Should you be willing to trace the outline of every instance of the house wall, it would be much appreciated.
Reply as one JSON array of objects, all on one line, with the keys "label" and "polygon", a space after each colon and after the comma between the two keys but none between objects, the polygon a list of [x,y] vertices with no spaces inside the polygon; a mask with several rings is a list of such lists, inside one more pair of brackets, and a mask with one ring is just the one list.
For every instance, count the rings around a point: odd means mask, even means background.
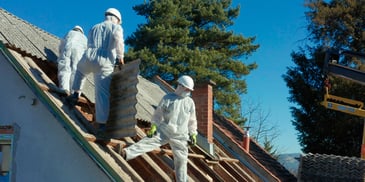
[{"label": "house wall", "polygon": [[0,83],[1,87],[0,98],[0,125],[13,125],[15,128],[12,167],[12,175],[13,181],[36,181],[40,182],[45,181],[66,181],[70,182],[91,181],[109,181],[108,177],[67,132],[60,123],[37,97],[28,86],[11,65],[0,50]]}]

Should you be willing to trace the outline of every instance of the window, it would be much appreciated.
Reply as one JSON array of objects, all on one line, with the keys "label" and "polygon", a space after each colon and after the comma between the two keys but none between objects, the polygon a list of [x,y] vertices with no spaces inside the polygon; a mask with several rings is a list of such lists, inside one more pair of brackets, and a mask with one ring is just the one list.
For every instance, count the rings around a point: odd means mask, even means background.
[{"label": "window", "polygon": [[12,158],[13,134],[14,134],[12,126],[0,126],[0,182],[6,182],[11,181],[11,170]]}]

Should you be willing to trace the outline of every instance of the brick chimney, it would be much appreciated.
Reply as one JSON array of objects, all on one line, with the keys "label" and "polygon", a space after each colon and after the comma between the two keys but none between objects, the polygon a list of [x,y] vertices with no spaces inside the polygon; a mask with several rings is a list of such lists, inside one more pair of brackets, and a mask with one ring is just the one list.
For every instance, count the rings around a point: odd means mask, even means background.
[{"label": "brick chimney", "polygon": [[192,97],[195,103],[196,107],[196,112],[198,124],[198,130],[200,134],[207,138],[208,143],[213,143],[213,86],[216,85],[213,81],[209,80],[209,81],[196,84],[192,93]]}]

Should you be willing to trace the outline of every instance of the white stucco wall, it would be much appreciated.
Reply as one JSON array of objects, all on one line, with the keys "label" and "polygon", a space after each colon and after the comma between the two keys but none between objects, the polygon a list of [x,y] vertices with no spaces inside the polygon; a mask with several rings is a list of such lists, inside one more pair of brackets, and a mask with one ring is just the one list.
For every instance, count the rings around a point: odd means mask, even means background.
[{"label": "white stucco wall", "polygon": [[85,181],[90,182],[99,182],[110,181],[106,175],[85,152],[67,132],[63,127],[30,89],[10,64],[5,58],[0,50],[0,125],[17,125],[15,139],[12,176],[14,181],[61,182],[81,182]]}]

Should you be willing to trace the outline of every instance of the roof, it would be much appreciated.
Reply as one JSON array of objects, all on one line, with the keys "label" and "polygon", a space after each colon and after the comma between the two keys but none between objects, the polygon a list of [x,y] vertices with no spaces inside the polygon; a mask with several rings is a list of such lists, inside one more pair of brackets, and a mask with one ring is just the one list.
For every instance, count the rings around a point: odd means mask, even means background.
[{"label": "roof", "polygon": [[59,43],[60,39],[59,38],[44,31],[21,19],[2,9],[0,16],[1,23],[0,32],[0,40],[5,44],[16,49],[20,52],[23,52],[31,57],[43,60],[56,61],[58,56],[57,57]]},{"label": "roof", "polygon": [[365,161],[360,158],[354,157],[339,156],[335,155],[319,154],[315,154],[309,153],[301,156],[300,166],[298,171],[298,175],[299,181],[357,181],[361,182],[365,181]]},{"label": "roof", "polygon": [[[58,120],[88,154],[113,181],[174,181],[173,160],[169,146],[163,146],[159,149],[127,162],[112,149],[118,144],[127,145],[136,142],[145,136],[145,131],[149,126],[149,121],[155,108],[164,94],[172,90],[158,76],[154,82],[137,75],[136,87],[127,93],[134,93],[135,103],[123,107],[132,110],[136,118],[135,136],[118,138],[112,140],[106,143],[98,143],[93,136],[93,115],[94,111],[93,96],[93,82],[91,78],[77,107],[68,110],[64,106],[64,98],[57,93],[57,63],[59,38],[46,32],[0,8],[0,39],[2,43],[0,48],[8,57],[13,66],[41,100],[45,104]],[[213,157],[198,146],[189,148],[188,173],[191,180],[196,181],[296,181],[295,176],[291,174],[255,142],[251,139],[251,150],[248,154],[241,146],[243,131],[231,121],[216,115],[214,119],[215,156]]]},{"label": "roof", "polygon": [[[253,158],[247,158],[244,160],[250,161],[252,166],[257,170],[261,168],[264,170],[269,171],[271,175],[278,179],[280,181],[296,181],[296,177],[285,168],[275,159],[268,153],[260,147],[258,143],[253,140],[250,140],[250,148],[249,155]],[[242,151],[244,150],[242,146],[244,131],[239,127],[232,121],[218,115],[214,115],[214,129],[215,134],[218,130],[224,133],[224,135],[228,136],[232,141],[231,145],[237,145],[238,149],[231,153],[236,153],[238,159],[243,160],[238,156],[243,156]],[[220,141],[221,145],[227,145],[227,141]],[[231,146],[227,146],[225,147],[234,148]],[[245,161],[241,161],[244,163]]]}]

